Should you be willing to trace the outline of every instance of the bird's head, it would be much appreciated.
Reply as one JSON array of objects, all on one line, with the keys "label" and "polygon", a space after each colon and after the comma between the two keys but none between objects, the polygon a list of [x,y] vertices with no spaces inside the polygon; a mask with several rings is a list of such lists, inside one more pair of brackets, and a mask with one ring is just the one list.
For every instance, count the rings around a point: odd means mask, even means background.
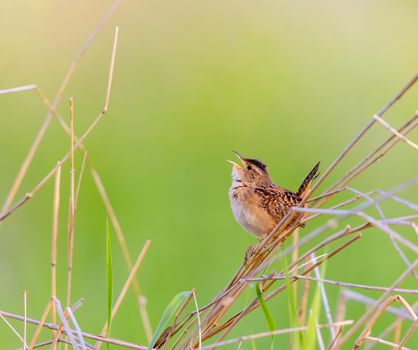
[{"label": "bird's head", "polygon": [[267,170],[267,166],[262,162],[256,159],[246,158],[242,157],[237,151],[233,151],[237,156],[240,162],[240,164],[230,160],[227,161],[233,165],[232,173],[232,177],[234,181],[249,182],[257,184],[262,183],[270,183],[271,179],[269,175]]}]

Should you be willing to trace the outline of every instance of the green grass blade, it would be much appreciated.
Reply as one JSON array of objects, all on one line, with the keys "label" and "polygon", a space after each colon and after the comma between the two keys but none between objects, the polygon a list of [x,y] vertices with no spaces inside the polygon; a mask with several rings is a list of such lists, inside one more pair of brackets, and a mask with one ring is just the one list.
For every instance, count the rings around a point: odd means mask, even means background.
[{"label": "green grass blade", "polygon": [[[321,284],[317,283],[312,303],[311,312],[308,321],[308,328],[305,332],[305,334],[303,346],[303,350],[311,350],[316,348],[316,344],[317,332],[316,326],[319,322],[321,303],[321,294],[320,285]],[[325,274],[325,263],[323,263],[321,271],[321,278],[323,278]]]},{"label": "green grass blade", "polygon": [[186,291],[178,294],[172,299],[166,308],[159,322],[155,332],[151,341],[148,347],[148,350],[152,350],[154,345],[162,333],[166,328],[171,319],[174,317],[180,308],[189,297],[191,296],[192,292],[190,291]]},{"label": "green grass blade", "polygon": [[[112,302],[113,298],[113,278],[112,263],[111,240],[110,234],[109,221],[107,217],[106,226],[106,290],[107,312],[107,320],[108,328],[106,334],[108,336],[110,335],[111,325]],[[107,342],[107,347],[109,350],[109,345]]]},{"label": "green grass blade", "polygon": [[[260,284],[256,282],[256,293],[265,318],[270,331],[273,331],[277,329],[277,326],[269,309],[268,308],[263,296],[263,294],[260,288]],[[271,339],[271,348],[273,348],[274,341],[274,337],[272,334]]]},{"label": "green grass blade", "polygon": [[[286,266],[285,270],[285,279],[287,290],[288,295],[289,315],[290,327],[293,328],[300,327],[296,301],[295,296],[295,290],[291,278],[289,278],[287,267]],[[303,332],[292,332],[291,336],[292,338],[293,350],[297,350],[301,349],[301,345],[303,342]]]}]

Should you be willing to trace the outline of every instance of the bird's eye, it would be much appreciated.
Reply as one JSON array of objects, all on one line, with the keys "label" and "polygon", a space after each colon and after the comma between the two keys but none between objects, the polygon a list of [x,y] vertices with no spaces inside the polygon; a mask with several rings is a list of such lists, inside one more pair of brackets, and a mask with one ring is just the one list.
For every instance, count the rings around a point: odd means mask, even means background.
[{"label": "bird's eye", "polygon": [[252,170],[252,166],[248,165],[250,166],[247,166],[247,170]]}]

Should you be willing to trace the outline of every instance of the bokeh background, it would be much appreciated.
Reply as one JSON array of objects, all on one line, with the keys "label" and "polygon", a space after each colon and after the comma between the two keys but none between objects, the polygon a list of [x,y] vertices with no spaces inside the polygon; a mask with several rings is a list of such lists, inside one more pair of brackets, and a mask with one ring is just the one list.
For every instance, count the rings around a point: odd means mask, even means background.
[{"label": "bokeh background", "polygon": [[[304,176],[319,159],[325,168],[365,124],[401,87],[417,70],[418,3],[414,1],[215,1],[127,1],[122,2],[81,60],[58,109],[68,119],[68,97],[74,96],[76,133],[81,135],[102,108],[115,24],[121,27],[109,112],[85,143],[91,159],[101,176],[134,257],[148,237],[152,243],[138,275],[154,329],[167,303],[177,292],[196,288],[199,303],[203,305],[226,283],[242,260],[244,252],[255,240],[235,223],[230,211],[227,193],[230,183],[230,166],[225,162],[235,150],[266,162],[275,181],[290,189],[296,189]],[[110,1],[60,1],[3,1],[0,5],[1,70],[0,89],[33,83],[38,84],[52,100],[75,54],[95,24],[111,5]],[[36,197],[6,220],[0,228],[0,309],[23,313],[22,290],[28,290],[28,315],[39,319],[48,299],[50,286],[50,245],[53,187],[51,181]],[[84,298],[84,305],[77,313],[82,330],[98,333],[106,319],[105,286],[105,232],[106,214],[90,175],[87,171],[84,176],[76,216],[73,285],[73,299]],[[46,113],[45,108],[33,91],[0,96],[0,197],[3,201]],[[389,286],[405,268],[384,234],[372,230],[327,266],[327,278]],[[389,189],[417,175],[417,155],[404,144],[399,144],[394,151],[351,185],[365,192],[376,188]],[[53,120],[16,198],[31,190],[68,149],[68,139],[57,122]],[[111,335],[135,342],[147,343],[131,291],[114,322]],[[58,267],[59,299],[65,300],[66,225],[68,209],[69,169],[67,163],[63,168]],[[329,179],[334,180],[388,134],[378,126]],[[397,127],[415,112],[418,92],[416,87],[386,115],[387,120]],[[119,292],[127,274],[117,242],[113,235],[115,294]],[[235,335],[267,330],[260,310],[242,322]],[[287,327],[287,306],[284,294],[271,302],[271,309],[280,327]],[[15,336],[0,322],[0,348],[7,349],[18,347]],[[355,318],[365,309],[352,301],[347,317]],[[389,217],[405,212],[402,207],[389,205],[385,208]],[[331,286],[327,288],[332,306],[336,303],[338,288]],[[401,194],[411,200],[417,198],[417,189]],[[320,221],[310,223],[301,233],[305,234],[319,225]],[[406,281],[404,287],[417,288],[412,281]],[[377,299],[380,293],[365,293]],[[77,171],[82,159],[77,155]],[[409,346],[418,345],[414,338]]]}]

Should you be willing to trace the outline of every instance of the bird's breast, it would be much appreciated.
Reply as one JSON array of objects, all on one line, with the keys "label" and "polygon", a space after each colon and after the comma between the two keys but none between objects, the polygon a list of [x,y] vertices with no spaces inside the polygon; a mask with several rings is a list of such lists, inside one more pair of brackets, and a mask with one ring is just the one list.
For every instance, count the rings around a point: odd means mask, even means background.
[{"label": "bird's breast", "polygon": [[262,237],[266,235],[275,227],[275,223],[264,207],[263,209],[260,202],[260,197],[256,194],[253,188],[252,188],[239,183],[230,187],[229,196],[230,196],[231,208],[235,219],[244,229],[258,237]]}]

